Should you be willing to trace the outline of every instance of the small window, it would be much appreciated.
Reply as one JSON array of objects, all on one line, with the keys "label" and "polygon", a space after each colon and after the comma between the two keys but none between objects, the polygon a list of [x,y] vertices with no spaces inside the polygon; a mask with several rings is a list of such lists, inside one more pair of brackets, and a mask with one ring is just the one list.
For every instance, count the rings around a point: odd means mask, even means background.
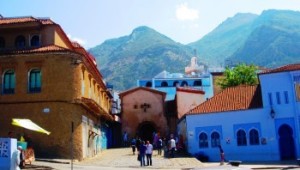
[{"label": "small window", "polygon": [[181,84],[182,87],[188,86],[188,83],[186,81],[182,81]]},{"label": "small window", "polygon": [[269,105],[272,106],[273,104],[272,97],[272,93],[268,93]]},{"label": "small window", "polygon": [[3,48],[5,48],[5,39],[2,37],[0,37],[0,49]]},{"label": "small window", "polygon": [[207,134],[203,132],[199,135],[199,147],[202,148],[207,148],[208,146],[208,141]]},{"label": "small window", "polygon": [[31,37],[30,43],[32,47],[39,47],[40,45],[40,37],[37,35],[35,35]]},{"label": "small window", "polygon": [[250,129],[250,135],[249,133],[250,139],[250,145],[259,145],[259,135],[257,130],[256,129],[252,129],[251,131]]},{"label": "small window", "polygon": [[174,81],[173,83],[173,87],[175,87],[179,86],[179,82],[178,81]]},{"label": "small window", "polygon": [[146,87],[152,87],[152,82],[148,81],[146,84]]},{"label": "small window", "polygon": [[29,92],[32,93],[36,93],[41,92],[41,71],[38,69],[34,69],[30,71],[29,76]]},{"label": "small window", "polygon": [[276,96],[277,104],[281,104],[280,93],[281,92],[276,92]]},{"label": "small window", "polygon": [[218,147],[220,144],[220,137],[219,133],[215,132],[214,131],[211,135],[211,147]]},{"label": "small window", "polygon": [[161,83],[161,87],[168,87],[168,83],[164,81]]},{"label": "small window", "polygon": [[289,103],[288,92],[289,91],[284,91],[285,104],[288,104]]},{"label": "small window", "polygon": [[9,70],[5,72],[3,78],[3,94],[14,94],[15,90],[15,74],[13,70]]},{"label": "small window", "polygon": [[237,145],[240,146],[246,146],[247,144],[246,134],[244,130],[239,130],[237,133]]},{"label": "small window", "polygon": [[15,40],[15,44],[16,48],[24,48],[25,46],[25,37],[21,35],[19,35]]},{"label": "small window", "polygon": [[202,86],[202,81],[200,80],[196,80],[195,82],[194,80],[193,86]]}]

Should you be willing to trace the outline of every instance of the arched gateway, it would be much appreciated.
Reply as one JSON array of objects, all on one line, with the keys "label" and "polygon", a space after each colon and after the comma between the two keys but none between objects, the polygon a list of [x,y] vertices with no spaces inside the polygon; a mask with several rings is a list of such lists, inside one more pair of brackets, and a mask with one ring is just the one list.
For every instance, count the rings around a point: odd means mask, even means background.
[{"label": "arched gateway", "polygon": [[153,122],[147,121],[143,121],[145,122],[140,123],[136,131],[137,132],[137,136],[139,136],[142,140],[146,141],[148,140],[152,142],[153,140],[153,133],[156,132],[157,132],[157,128],[155,124]]}]

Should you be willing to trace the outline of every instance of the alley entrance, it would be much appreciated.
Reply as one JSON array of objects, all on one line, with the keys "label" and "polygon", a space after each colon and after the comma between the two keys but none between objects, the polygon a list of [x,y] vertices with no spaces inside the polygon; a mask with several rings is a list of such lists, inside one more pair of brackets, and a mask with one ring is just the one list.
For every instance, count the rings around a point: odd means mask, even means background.
[{"label": "alley entrance", "polygon": [[137,135],[142,138],[141,139],[145,141],[149,140],[152,144],[153,138],[153,133],[158,131],[157,130],[157,129],[154,123],[149,121],[145,121],[141,123],[140,123],[137,130]]}]

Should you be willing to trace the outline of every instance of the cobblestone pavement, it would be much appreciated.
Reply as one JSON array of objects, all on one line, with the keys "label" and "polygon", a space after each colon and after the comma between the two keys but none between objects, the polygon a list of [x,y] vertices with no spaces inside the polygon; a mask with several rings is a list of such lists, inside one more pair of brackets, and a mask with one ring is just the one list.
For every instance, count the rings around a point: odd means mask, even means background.
[{"label": "cobblestone pavement", "polygon": [[[208,170],[217,169],[269,169],[300,169],[295,163],[276,164],[266,164],[262,163],[258,164],[243,164],[238,167],[233,167],[229,165],[219,166],[219,163],[203,163],[192,157],[182,156],[177,155],[175,158],[166,158],[162,156],[158,155],[156,151],[154,151],[152,161],[152,166],[140,167],[140,163],[137,159],[137,155],[133,155],[130,148],[119,148],[115,149],[110,149],[102,151],[101,153],[94,157],[86,159],[80,162],[76,161],[73,164],[73,170],[108,170],[119,169],[123,170],[136,169],[154,169],[177,170],[200,169],[210,169]],[[31,165],[27,165],[25,169],[36,170],[50,170],[54,169],[63,170],[67,170],[71,169],[70,160],[55,160],[51,160],[35,161]]]}]

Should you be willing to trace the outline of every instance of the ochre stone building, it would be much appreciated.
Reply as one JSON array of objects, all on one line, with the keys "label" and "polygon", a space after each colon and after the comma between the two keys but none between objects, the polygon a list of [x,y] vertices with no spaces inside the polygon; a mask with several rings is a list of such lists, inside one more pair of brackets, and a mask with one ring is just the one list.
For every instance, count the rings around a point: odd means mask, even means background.
[{"label": "ochre stone building", "polygon": [[164,102],[166,95],[165,93],[160,91],[149,88],[143,87],[137,87],[123,92],[119,94],[121,101],[122,119],[121,117],[122,123],[122,131],[128,133],[129,138],[132,138],[138,136],[144,140],[148,140],[153,141],[153,132],[159,133],[162,136],[166,136],[168,133],[168,126],[166,117],[165,112],[165,106]]},{"label": "ochre stone building", "polygon": [[[112,121],[113,117],[110,114],[110,103],[112,96],[107,90],[102,76],[97,68],[95,59],[90,55],[78,44],[70,41],[60,26],[49,19],[43,19],[31,17],[21,17],[17,18],[0,18],[0,73],[1,77],[0,112],[0,136],[5,138],[10,130],[18,139],[21,135],[30,136],[30,140],[36,154],[41,157],[53,157],[70,158],[72,142],[73,141],[73,153],[75,159],[81,159],[95,155],[101,148],[101,139],[104,128],[103,122]],[[28,130],[23,128],[11,125],[12,118],[25,118],[31,120],[45,129],[52,133],[47,135]],[[72,140],[72,121],[74,126],[73,140]]]}]

